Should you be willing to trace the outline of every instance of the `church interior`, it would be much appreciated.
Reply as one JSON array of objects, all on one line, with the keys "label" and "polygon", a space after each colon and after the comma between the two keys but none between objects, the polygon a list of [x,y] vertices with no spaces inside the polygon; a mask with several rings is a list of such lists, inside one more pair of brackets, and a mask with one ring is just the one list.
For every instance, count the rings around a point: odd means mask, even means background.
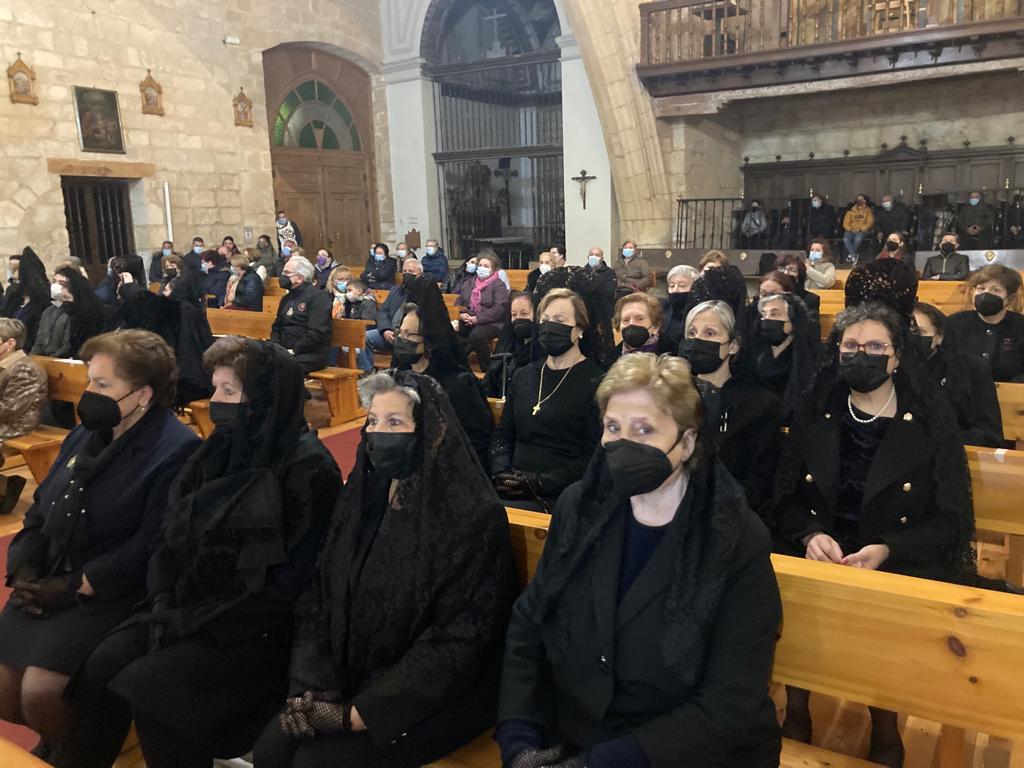
[{"label": "church interior", "polygon": [[1024,2],[1017,0],[224,0],[14,0],[0,6],[0,43],[10,98],[0,97],[0,560],[0,764],[13,768],[158,768],[312,766],[475,768],[1024,768]]}]

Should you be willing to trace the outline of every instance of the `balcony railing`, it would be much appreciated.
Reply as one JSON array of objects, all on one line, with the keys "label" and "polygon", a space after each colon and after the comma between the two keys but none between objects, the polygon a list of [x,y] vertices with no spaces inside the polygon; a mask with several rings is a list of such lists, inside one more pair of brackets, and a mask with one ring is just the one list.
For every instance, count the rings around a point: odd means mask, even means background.
[{"label": "balcony railing", "polygon": [[1022,0],[863,0],[857,3],[846,0],[662,0],[641,5],[642,65],[672,64],[729,55],[773,51],[792,47],[852,40],[884,34],[901,33],[938,27],[1015,19],[1022,16]]}]

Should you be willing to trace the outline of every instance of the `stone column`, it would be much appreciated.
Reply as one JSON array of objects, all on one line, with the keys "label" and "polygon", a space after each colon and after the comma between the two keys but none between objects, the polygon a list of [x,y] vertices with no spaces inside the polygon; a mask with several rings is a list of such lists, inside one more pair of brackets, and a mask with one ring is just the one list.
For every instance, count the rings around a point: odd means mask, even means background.
[{"label": "stone column", "polygon": [[437,170],[433,157],[436,146],[435,118],[432,82],[422,75],[423,59],[417,57],[389,63],[384,66],[390,139],[391,169],[394,204],[395,230],[400,241],[411,228],[421,233],[421,246],[429,237],[439,238],[441,230]]},{"label": "stone column", "polygon": [[[596,104],[575,37],[570,34],[557,38],[561,51],[564,173],[565,224],[567,259],[570,263],[581,264],[586,262],[588,249],[596,246],[603,249],[607,261],[611,262],[618,237],[615,203],[610,161]],[[587,184],[586,210],[583,209],[579,184],[571,179],[585,169],[588,175],[597,177]]]}]

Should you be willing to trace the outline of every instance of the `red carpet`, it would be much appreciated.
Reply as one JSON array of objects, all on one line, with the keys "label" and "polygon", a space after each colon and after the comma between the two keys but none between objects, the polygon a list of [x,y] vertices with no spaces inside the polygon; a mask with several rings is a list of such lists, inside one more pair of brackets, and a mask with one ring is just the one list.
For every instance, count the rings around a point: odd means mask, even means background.
[{"label": "red carpet", "polygon": [[361,440],[360,429],[355,428],[321,439],[334,458],[342,472],[342,476],[346,479],[354,466],[357,447]]}]

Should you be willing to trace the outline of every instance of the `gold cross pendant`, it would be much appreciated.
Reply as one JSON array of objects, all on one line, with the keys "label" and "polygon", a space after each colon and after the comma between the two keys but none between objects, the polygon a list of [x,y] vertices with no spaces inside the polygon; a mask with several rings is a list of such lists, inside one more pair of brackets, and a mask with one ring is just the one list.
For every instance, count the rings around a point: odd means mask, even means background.
[{"label": "gold cross pendant", "polygon": [[532,407],[532,415],[537,415],[540,409],[540,404],[538,404]]}]

